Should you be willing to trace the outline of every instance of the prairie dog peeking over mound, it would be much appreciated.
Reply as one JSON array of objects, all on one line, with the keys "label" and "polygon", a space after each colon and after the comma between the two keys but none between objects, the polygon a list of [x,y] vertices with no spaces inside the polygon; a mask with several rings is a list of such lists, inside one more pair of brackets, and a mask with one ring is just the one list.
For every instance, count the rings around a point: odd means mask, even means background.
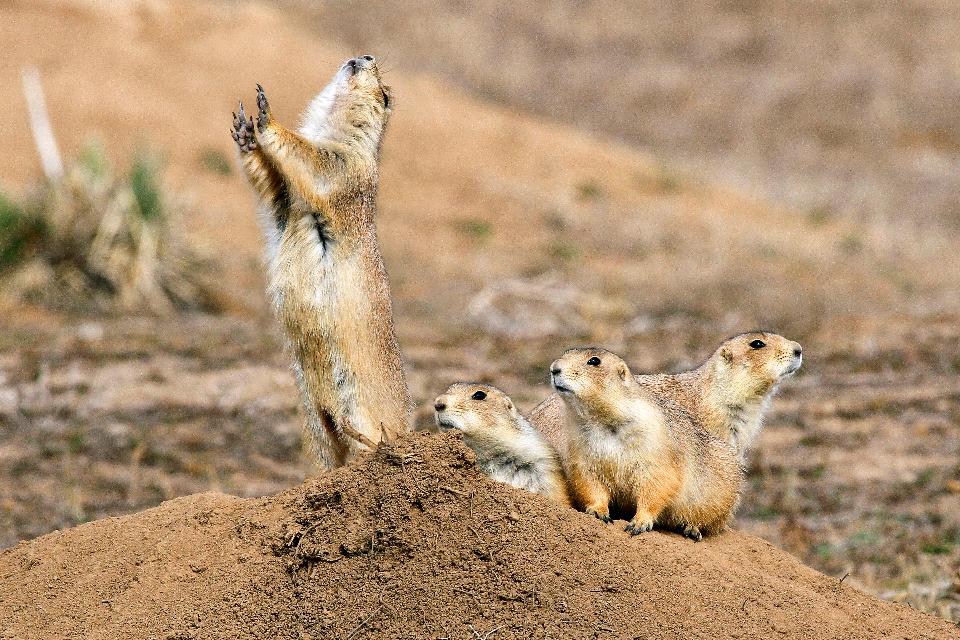
[{"label": "prairie dog peeking over mound", "polygon": [[390,99],[373,56],[360,56],[344,63],[324,90],[308,106],[299,133],[283,128],[272,116],[264,90],[258,85],[258,116],[247,118],[242,105],[234,117],[233,136],[240,150],[243,168],[259,197],[258,215],[265,234],[269,292],[295,358],[294,369],[319,462],[328,467],[339,466],[360,452],[408,429],[409,396],[393,326],[391,299],[374,223],[381,139],[390,113]]},{"label": "prairie dog peeking over mound", "polygon": [[677,405],[658,401],[637,383],[626,364],[619,356],[600,348],[570,349],[551,365],[551,381],[567,408],[565,464],[573,500],[586,512],[607,522],[611,520],[611,504],[623,511],[636,510],[625,530],[635,535],[652,529],[655,525],[676,530],[695,540],[720,531],[725,527],[738,503],[743,472],[731,447],[696,426],[685,411]]},{"label": "prairie dog peeking over mound", "polygon": [[566,506],[571,506],[565,479],[557,454],[551,446],[517,411],[512,401],[505,393],[493,386],[474,383],[455,383],[436,399],[434,406],[436,423],[441,430],[455,429],[462,432],[464,441],[476,454],[478,467],[493,479],[533,493],[540,493]]},{"label": "prairie dog peeking over mound", "polygon": [[[695,369],[675,374],[635,375],[637,384],[659,400],[679,405],[688,412],[696,424],[716,437],[727,440],[742,461],[761,430],[763,417],[780,382],[798,370],[802,362],[802,350],[799,344],[775,333],[756,331],[738,335],[723,342],[705,363]],[[530,416],[531,422],[562,452],[565,446],[563,428],[563,402],[558,395],[552,395],[534,409]]]}]

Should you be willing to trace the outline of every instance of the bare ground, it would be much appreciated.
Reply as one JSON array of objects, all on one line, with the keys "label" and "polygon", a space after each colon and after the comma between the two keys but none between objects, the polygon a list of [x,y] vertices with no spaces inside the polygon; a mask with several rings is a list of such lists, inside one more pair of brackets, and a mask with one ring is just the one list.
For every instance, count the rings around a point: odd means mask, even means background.
[{"label": "bare ground", "polygon": [[622,522],[610,524],[486,478],[473,465],[474,456],[455,435],[407,437],[345,467],[268,498],[246,500],[212,492],[181,498],[127,517],[106,519],[23,543],[0,554],[0,633],[3,637],[176,638],[430,637],[435,638],[655,638],[698,637],[758,639],[771,637],[930,640],[960,636],[953,624],[866,595],[838,579],[820,574],[761,539],[729,531],[695,544],[673,533],[651,532],[635,538],[621,530]]}]

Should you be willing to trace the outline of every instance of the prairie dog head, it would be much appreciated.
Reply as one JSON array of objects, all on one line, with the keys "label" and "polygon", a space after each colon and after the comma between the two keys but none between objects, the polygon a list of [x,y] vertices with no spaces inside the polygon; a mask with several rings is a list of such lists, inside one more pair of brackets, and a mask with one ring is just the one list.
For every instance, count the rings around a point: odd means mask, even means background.
[{"label": "prairie dog head", "polygon": [[519,426],[520,416],[511,399],[504,392],[493,386],[476,383],[454,383],[445,392],[436,398],[434,406],[436,423],[441,430],[458,430],[468,437],[481,437],[486,434],[491,435],[514,435],[520,432]]},{"label": "prairie dog head", "polygon": [[711,358],[714,373],[730,394],[739,396],[745,399],[765,396],[775,388],[779,381],[795,372],[802,365],[802,349],[800,344],[777,334],[759,331],[742,334],[726,340],[717,350]]},{"label": "prairie dog head", "polygon": [[[391,110],[390,90],[382,81],[376,59],[370,55],[362,55],[348,60],[341,66],[330,82],[319,95],[314,98],[307,110],[301,132],[306,137],[315,141],[326,138],[367,140],[378,146]],[[356,133],[363,134],[358,139]]]},{"label": "prairie dog head", "polygon": [[619,356],[602,348],[590,347],[569,350],[551,364],[551,384],[564,400],[571,407],[582,417],[614,418],[623,412],[619,409],[636,384],[628,366]]}]

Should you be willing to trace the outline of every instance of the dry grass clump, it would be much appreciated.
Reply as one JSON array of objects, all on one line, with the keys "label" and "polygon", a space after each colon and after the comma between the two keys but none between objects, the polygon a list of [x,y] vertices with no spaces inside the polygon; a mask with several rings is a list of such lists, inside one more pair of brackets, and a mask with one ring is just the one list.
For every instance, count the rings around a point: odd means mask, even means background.
[{"label": "dry grass clump", "polygon": [[21,203],[0,195],[0,277],[5,295],[19,301],[76,311],[145,311],[164,314],[180,310],[216,311],[219,307],[211,275],[216,271],[212,263],[187,241],[177,223],[179,210],[173,199],[163,191],[158,162],[146,154],[136,155],[126,176],[114,176],[102,150],[93,145],[87,147],[60,180],[42,182]]}]

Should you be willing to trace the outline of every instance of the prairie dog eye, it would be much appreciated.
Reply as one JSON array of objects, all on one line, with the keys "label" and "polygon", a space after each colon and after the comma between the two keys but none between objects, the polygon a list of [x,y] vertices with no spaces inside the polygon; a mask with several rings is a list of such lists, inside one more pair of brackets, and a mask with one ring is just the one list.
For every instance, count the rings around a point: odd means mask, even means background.
[{"label": "prairie dog eye", "polygon": [[757,340],[750,341],[749,346],[754,349],[760,349],[766,346],[765,342],[761,340],[757,339]]},{"label": "prairie dog eye", "polygon": [[599,357],[594,356],[589,359],[586,363],[587,365],[594,366],[598,366],[602,363]]},{"label": "prairie dog eye", "polygon": [[471,396],[472,399],[480,401],[484,400],[487,396],[487,395],[484,391],[478,390]]}]

